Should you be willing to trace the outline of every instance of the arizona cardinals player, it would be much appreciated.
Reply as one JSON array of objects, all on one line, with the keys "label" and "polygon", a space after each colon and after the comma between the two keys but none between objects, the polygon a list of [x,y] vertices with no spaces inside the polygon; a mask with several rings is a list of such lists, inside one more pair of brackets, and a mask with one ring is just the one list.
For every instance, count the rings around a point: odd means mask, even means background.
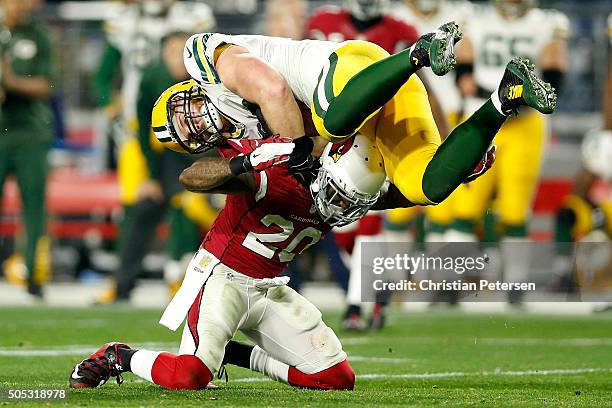
[{"label": "arizona cardinals player", "polygon": [[[380,191],[386,177],[381,153],[367,138],[358,135],[340,144],[328,144],[321,159],[321,168],[317,171],[308,170],[297,178],[289,169],[287,162],[294,145],[278,139],[230,141],[241,155],[224,148],[220,153],[234,157],[202,158],[184,171],[180,179],[188,190],[203,192],[223,192],[228,194],[226,205],[191,262],[182,286],[162,317],[161,323],[174,330],[187,318],[178,355],[172,353],[133,349],[122,343],[109,343],[76,366],[71,373],[70,386],[78,388],[94,388],[114,375],[120,383],[122,372],[130,371],[143,378],[170,389],[204,389],[223,363],[236,364],[265,374],[274,379],[294,386],[323,389],[353,389],[354,374],[336,334],[323,321],[317,308],[286,285],[287,277],[277,277],[292,258],[315,243],[335,225],[343,225],[359,219],[378,201],[382,205],[410,205],[395,188],[389,188],[383,201]],[[230,341],[238,329],[255,342],[256,347]]]}]

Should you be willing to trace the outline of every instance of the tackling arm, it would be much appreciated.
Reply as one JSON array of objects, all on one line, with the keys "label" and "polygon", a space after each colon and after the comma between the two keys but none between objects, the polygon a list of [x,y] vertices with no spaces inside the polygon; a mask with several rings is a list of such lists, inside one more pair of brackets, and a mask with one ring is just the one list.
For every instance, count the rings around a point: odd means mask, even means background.
[{"label": "tackling arm", "polygon": [[180,183],[188,190],[193,192],[230,194],[235,193],[246,193],[255,191],[255,180],[253,172],[237,175],[233,174],[230,167],[230,159],[218,157],[205,157],[196,161],[189,167],[184,170],[179,177]]},{"label": "tackling arm", "polygon": [[301,113],[293,94],[287,82],[277,70],[259,58],[249,53],[246,48],[238,46],[230,46],[221,53],[216,60],[215,67],[221,81],[228,89],[245,99],[260,106],[264,117],[272,131],[276,134],[293,139],[301,137],[305,134]]},{"label": "tackling arm", "polygon": [[181,173],[179,180],[187,190],[195,192],[220,193],[230,194],[230,193],[253,192],[257,188],[253,171],[262,171],[268,168],[290,160],[290,156],[295,147],[294,143],[282,142],[278,143],[266,143],[259,146],[246,155],[240,155],[230,158],[207,157],[197,161]]}]

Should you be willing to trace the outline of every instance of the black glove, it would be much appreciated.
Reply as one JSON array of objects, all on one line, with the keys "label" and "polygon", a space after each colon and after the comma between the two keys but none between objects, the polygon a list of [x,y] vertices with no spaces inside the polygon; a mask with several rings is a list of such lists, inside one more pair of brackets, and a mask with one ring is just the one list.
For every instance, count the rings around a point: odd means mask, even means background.
[{"label": "black glove", "polygon": [[295,146],[289,157],[289,159],[287,163],[290,170],[295,173],[307,171],[314,167],[315,161],[312,155],[312,151],[314,146],[313,140],[309,137],[303,136],[293,140]]}]

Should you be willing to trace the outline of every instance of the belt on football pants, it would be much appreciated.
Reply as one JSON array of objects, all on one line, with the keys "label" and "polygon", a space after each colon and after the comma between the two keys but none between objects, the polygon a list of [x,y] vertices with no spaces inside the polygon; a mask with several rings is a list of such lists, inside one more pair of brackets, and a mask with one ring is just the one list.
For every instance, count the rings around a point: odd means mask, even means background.
[{"label": "belt on football pants", "polygon": [[223,264],[219,264],[220,271],[226,274],[226,279],[244,286],[251,287],[261,290],[266,290],[275,287],[287,285],[290,279],[288,276],[280,276],[272,278],[254,278],[243,274]]}]

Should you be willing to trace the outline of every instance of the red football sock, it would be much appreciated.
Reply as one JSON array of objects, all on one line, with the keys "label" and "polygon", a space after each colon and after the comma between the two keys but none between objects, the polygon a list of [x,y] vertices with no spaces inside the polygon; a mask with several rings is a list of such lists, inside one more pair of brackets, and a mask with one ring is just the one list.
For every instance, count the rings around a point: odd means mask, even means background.
[{"label": "red football sock", "polygon": [[153,382],[166,388],[171,389],[179,389],[200,390],[206,388],[207,384],[212,380],[212,373],[204,363],[197,357],[193,355],[176,355],[166,352],[162,352],[154,361],[151,371],[151,375]]},{"label": "red football sock", "polygon": [[289,384],[298,387],[329,390],[351,390],[354,388],[355,376],[354,372],[347,360],[345,360],[325,370],[312,374],[306,374],[291,366],[288,373],[288,380]]}]

